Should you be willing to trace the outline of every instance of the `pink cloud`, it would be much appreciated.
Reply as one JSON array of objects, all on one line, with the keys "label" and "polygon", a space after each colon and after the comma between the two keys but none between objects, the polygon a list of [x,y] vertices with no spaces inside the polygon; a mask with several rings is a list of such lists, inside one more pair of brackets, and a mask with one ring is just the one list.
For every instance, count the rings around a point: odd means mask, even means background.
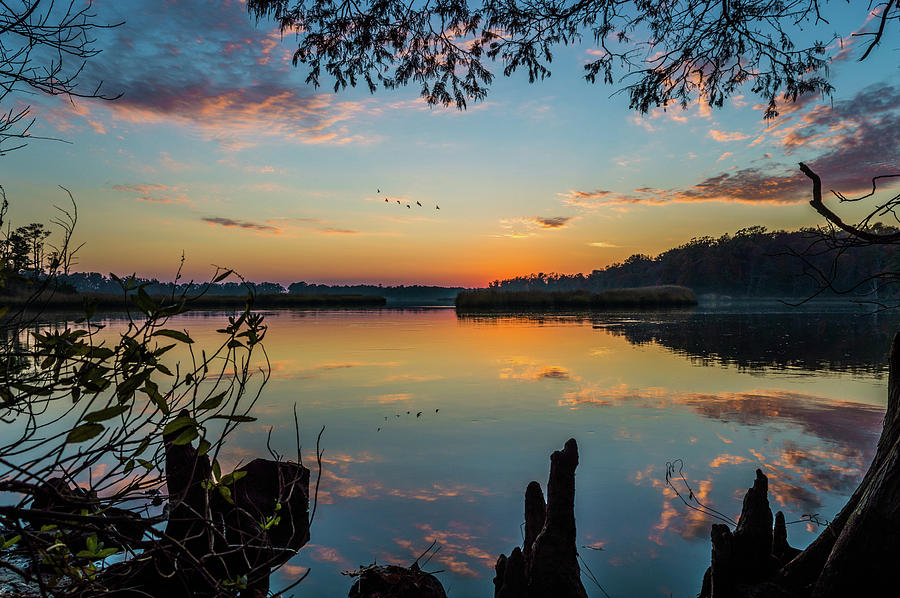
[{"label": "pink cloud", "polygon": [[[852,194],[870,189],[872,176],[896,169],[896,136],[888,133],[900,131],[900,87],[880,84],[862,90],[851,99],[836,103],[834,108],[814,104],[808,99],[785,106],[787,115],[765,129],[764,134],[749,145],[755,145],[767,137],[781,144],[786,154],[796,155],[822,176],[824,184],[833,189]],[[793,163],[764,168],[751,167],[726,171],[708,177],[689,187],[665,189],[640,188],[627,193],[578,191],[559,194],[564,204],[587,208],[595,208],[616,205],[709,201],[749,203],[788,204],[810,201],[810,182]],[[710,136],[722,140],[738,140],[743,135],[712,130]],[[727,152],[719,160],[729,157]]]},{"label": "pink cloud", "polygon": [[127,184],[123,185],[117,184],[112,187],[114,190],[132,194],[134,200],[158,203],[168,203],[181,202],[190,203],[190,199],[178,192],[180,188],[161,184],[152,183],[150,184]]},{"label": "pink cloud", "polygon": [[500,220],[500,224],[507,232],[500,236],[515,238],[523,238],[536,235],[539,230],[557,230],[565,227],[577,217],[558,216],[556,217],[546,217],[536,216],[530,217],[504,218]]}]

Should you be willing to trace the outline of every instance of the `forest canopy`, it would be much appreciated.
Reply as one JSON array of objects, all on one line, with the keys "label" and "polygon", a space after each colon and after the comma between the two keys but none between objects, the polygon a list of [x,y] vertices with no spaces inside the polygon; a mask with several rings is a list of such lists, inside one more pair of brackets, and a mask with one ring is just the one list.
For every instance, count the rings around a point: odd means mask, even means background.
[{"label": "forest canopy", "polygon": [[[701,294],[722,294],[745,297],[782,297],[807,298],[825,290],[874,300],[896,297],[898,293],[890,273],[900,271],[900,252],[895,245],[872,245],[855,248],[851,251],[836,253],[823,244],[820,231],[813,229],[794,231],[770,231],[761,226],[753,226],[719,237],[698,237],[654,257],[636,253],[622,262],[584,274],[552,274],[540,273],[491,282],[490,287],[505,290],[583,290],[597,291],[614,288],[662,285],[684,285]],[[896,230],[879,224],[872,228],[884,234]]]}]

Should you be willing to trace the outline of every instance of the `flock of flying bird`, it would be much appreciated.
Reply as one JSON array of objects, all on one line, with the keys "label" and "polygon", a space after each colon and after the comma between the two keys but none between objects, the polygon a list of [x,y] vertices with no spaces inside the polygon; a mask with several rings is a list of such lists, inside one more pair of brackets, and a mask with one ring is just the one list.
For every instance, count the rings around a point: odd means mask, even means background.
[{"label": "flock of flying bird", "polygon": [[[386,196],[384,200],[386,203],[390,203],[390,198]],[[415,203],[420,207],[423,207],[421,203],[417,200]],[[405,204],[408,209],[411,209],[411,204],[407,203],[408,204]],[[440,209],[439,205],[435,204],[435,208],[436,210],[440,210]],[[403,203],[399,200],[395,200],[397,204]],[[380,189],[377,189],[377,194],[381,194],[381,193]]]},{"label": "flock of flying bird", "polygon": [[[424,411],[420,411],[415,414],[415,418],[420,418],[422,416],[423,412]],[[401,414],[395,414],[396,419],[397,418],[401,418]],[[439,408],[436,408],[433,412],[438,413],[439,412]],[[411,415],[412,411],[407,411],[406,413],[407,415]],[[376,432],[380,432],[382,428],[378,427]],[[384,418],[387,422],[389,418],[390,417],[386,416]]]}]

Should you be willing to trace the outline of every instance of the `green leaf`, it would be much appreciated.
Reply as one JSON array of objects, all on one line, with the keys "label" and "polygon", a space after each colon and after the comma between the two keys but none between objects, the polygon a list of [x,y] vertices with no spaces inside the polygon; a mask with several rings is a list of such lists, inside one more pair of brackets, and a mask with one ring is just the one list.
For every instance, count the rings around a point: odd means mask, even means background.
[{"label": "green leaf", "polygon": [[217,487],[222,497],[229,503],[234,504],[233,501],[231,491],[226,485],[221,485]]},{"label": "green leaf", "polygon": [[187,416],[180,416],[177,417],[166,425],[163,431],[163,435],[166,436],[174,433],[188,426],[197,426],[197,422],[194,418]]},{"label": "green leaf", "polygon": [[199,410],[208,410],[217,408],[220,405],[227,394],[227,392],[224,392],[209,398],[203,401],[197,408]]},{"label": "green leaf", "polygon": [[166,402],[165,398],[158,392],[158,385],[154,382],[148,379],[141,390],[146,393],[150,399],[160,410],[165,415],[169,415],[170,409]]},{"label": "green leaf", "polygon": [[106,347],[91,347],[87,352],[87,357],[94,359],[105,360],[111,357],[115,354],[114,351]]},{"label": "green leaf", "polygon": [[126,379],[117,387],[116,391],[120,401],[123,401],[131,397],[136,390],[149,379],[152,372],[151,368],[140,372]]},{"label": "green leaf", "polygon": [[217,460],[214,460],[212,464],[212,472],[215,479],[217,480],[221,479],[221,471],[220,466]]},{"label": "green leaf", "polygon": [[154,465],[150,461],[143,459],[138,458],[137,462],[148,471],[154,468]]},{"label": "green leaf", "polygon": [[114,548],[108,548],[101,550],[96,553],[96,557],[100,559],[104,559],[117,553],[120,549],[112,547]]},{"label": "green leaf", "polygon": [[14,382],[9,385],[15,389],[28,394],[39,396],[50,396],[53,392],[52,388],[45,388],[36,386],[22,382],[18,383]]},{"label": "green leaf", "polygon": [[232,422],[241,423],[247,423],[257,421],[257,418],[249,416],[235,415],[213,415],[208,419],[224,419]]},{"label": "green leaf", "polygon": [[237,481],[241,479],[247,475],[247,471],[234,471],[233,473],[227,474],[220,479],[219,483],[226,485],[233,485]]},{"label": "green leaf", "polygon": [[176,346],[175,344],[167,345],[160,347],[153,351],[154,357],[159,357],[170,350]]},{"label": "green leaf", "polygon": [[200,435],[196,427],[191,427],[184,429],[173,442],[173,445],[179,446],[181,445],[185,445],[190,443]]},{"label": "green leaf", "polygon": [[207,454],[211,447],[211,443],[203,437],[198,444],[198,455],[202,456]]},{"label": "green leaf", "polygon": [[92,554],[96,552],[98,548],[98,540],[96,535],[92,534],[86,538],[86,546],[87,550],[91,552]]},{"label": "green leaf", "polygon": [[230,269],[220,274],[213,280],[213,284],[220,282],[229,276],[234,272]]},{"label": "green leaf", "polygon": [[0,306],[0,318],[4,317],[9,311],[10,307],[9,305],[2,305],[4,306]]},{"label": "green leaf", "polygon": [[162,336],[171,338],[189,344],[194,342],[185,332],[169,329],[163,329],[155,332],[150,336]]},{"label": "green leaf", "polygon": [[83,419],[88,422],[96,423],[110,419],[128,411],[130,407],[127,405],[117,405],[86,414]]},{"label": "green leaf", "polygon": [[68,443],[77,443],[85,441],[95,437],[103,432],[105,429],[103,425],[98,423],[87,423],[78,426],[70,431],[67,436],[66,441]]},{"label": "green leaf", "polygon": [[150,442],[150,438],[144,438],[135,450],[133,454],[135,457],[143,453],[149,446]]},{"label": "green leaf", "polygon": [[136,295],[132,295],[132,301],[137,308],[148,315],[152,314],[158,307],[155,301],[150,297],[143,287],[138,288],[138,292]]},{"label": "green leaf", "polygon": [[0,550],[3,550],[9,548],[17,543],[21,539],[21,535],[17,535],[7,540],[3,541],[2,545],[0,545]]}]

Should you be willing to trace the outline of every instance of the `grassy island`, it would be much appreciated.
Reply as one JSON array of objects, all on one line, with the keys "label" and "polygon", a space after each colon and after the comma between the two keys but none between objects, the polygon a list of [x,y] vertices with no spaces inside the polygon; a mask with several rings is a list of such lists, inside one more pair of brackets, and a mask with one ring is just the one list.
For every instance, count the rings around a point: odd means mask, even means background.
[{"label": "grassy island", "polygon": [[482,289],[460,292],[456,299],[457,310],[528,309],[562,309],[651,308],[692,306],[697,304],[697,299],[693,291],[687,287],[672,285],[603,290],[596,293],[582,290],[572,291],[506,291],[494,289]]}]

